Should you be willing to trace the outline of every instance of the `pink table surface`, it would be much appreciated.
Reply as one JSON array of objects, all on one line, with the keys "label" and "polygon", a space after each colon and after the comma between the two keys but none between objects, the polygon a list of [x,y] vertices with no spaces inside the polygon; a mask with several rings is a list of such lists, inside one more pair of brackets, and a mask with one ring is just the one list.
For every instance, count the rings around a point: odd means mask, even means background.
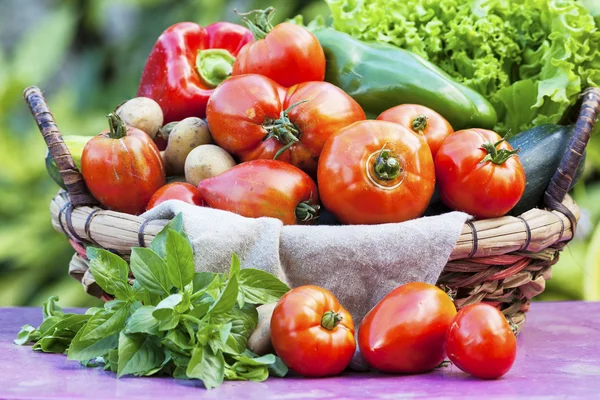
[{"label": "pink table surface", "polygon": [[167,378],[144,378],[126,377],[117,379],[113,373],[83,367],[61,355],[36,353],[28,347],[14,345],[12,341],[23,324],[38,324],[41,320],[41,310],[37,308],[0,308],[0,399],[64,399],[87,398],[104,399],[113,398],[133,400],[154,398],[197,399],[355,399],[424,398],[464,399],[565,399],[600,399],[600,303],[565,302],[561,303],[533,303],[524,331],[519,338],[518,356],[512,370],[502,379],[495,381],[481,381],[470,377],[453,366],[437,370],[427,374],[411,376],[395,376],[370,373],[346,373],[337,377],[320,379],[286,378],[271,378],[264,383],[244,382],[227,382],[220,388],[208,391],[197,381],[184,381]]}]

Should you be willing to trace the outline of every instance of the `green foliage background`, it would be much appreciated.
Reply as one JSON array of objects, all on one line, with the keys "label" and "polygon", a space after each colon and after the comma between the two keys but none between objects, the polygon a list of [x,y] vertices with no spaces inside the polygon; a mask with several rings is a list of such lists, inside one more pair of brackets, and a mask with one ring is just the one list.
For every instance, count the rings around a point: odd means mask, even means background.
[{"label": "green foliage background", "polygon": [[[64,236],[51,227],[48,205],[58,188],[47,176],[44,166],[45,145],[22,98],[22,90],[29,85],[38,85],[44,92],[63,134],[94,135],[106,128],[105,115],[122,101],[135,96],[142,68],[153,44],[163,30],[174,23],[187,20],[205,25],[220,20],[239,21],[233,9],[242,11],[274,5],[277,9],[276,22],[302,13],[307,22],[319,14],[328,15],[328,7],[321,0],[203,0],[183,1],[152,0],[3,0],[0,16],[0,305],[39,305],[52,294],[60,294],[62,305],[73,306],[91,305],[99,302],[84,293],[80,285],[67,275],[68,264],[73,252]],[[586,182],[575,189],[575,197],[584,210],[584,217],[579,231],[580,237],[565,250],[543,299],[600,299],[600,229],[595,228],[600,217],[600,184],[597,173],[600,169],[600,141],[596,138],[589,149]]]}]

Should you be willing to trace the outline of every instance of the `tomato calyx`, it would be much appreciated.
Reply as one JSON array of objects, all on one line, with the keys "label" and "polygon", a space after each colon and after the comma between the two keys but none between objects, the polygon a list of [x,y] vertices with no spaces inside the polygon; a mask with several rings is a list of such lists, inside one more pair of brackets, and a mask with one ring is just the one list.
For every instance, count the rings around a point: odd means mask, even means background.
[{"label": "tomato calyx", "polygon": [[418,114],[412,121],[412,129],[420,134],[423,134],[423,132],[426,128],[428,123],[428,118],[427,116],[423,114]]},{"label": "tomato calyx", "polygon": [[275,160],[284,152],[294,144],[298,142],[301,133],[297,126],[292,122],[290,120],[288,114],[292,109],[301,104],[310,101],[308,100],[302,100],[291,105],[280,113],[280,117],[275,120],[266,120],[262,127],[268,132],[263,139],[263,142],[273,137],[285,145],[282,148],[278,150],[273,158]]},{"label": "tomato calyx", "polygon": [[127,129],[125,124],[119,115],[115,113],[111,113],[107,115],[109,122],[109,137],[112,139],[119,139],[125,137],[127,132]]},{"label": "tomato calyx", "polygon": [[332,330],[343,320],[343,316],[339,313],[332,310],[331,310],[324,313],[321,320],[321,325],[323,328],[331,331]]},{"label": "tomato calyx", "polygon": [[226,79],[232,75],[233,65],[235,62],[235,57],[228,51],[224,49],[205,49],[198,52],[196,59],[196,68],[201,80],[206,87],[211,89],[216,87]]},{"label": "tomato calyx", "polygon": [[[256,40],[264,39],[267,35],[273,28],[273,26],[271,22],[275,8],[271,6],[263,10],[259,9],[250,11],[243,13],[239,13],[235,11],[236,15],[243,16],[242,21],[246,24],[248,28],[253,34]],[[245,16],[254,16],[254,21],[253,21]]]},{"label": "tomato calyx", "polygon": [[519,149],[513,150],[501,149],[497,149],[497,146],[501,144],[506,139],[502,139],[495,143],[490,142],[482,144],[481,149],[487,152],[487,154],[480,162],[480,164],[484,163],[489,161],[497,165],[501,165],[514,155],[518,153]]},{"label": "tomato calyx", "polygon": [[160,128],[157,134],[157,137],[163,138],[163,139],[168,141],[169,136],[171,132],[180,121],[172,121]]},{"label": "tomato calyx", "polygon": [[375,160],[373,166],[375,174],[378,179],[386,181],[390,181],[396,179],[400,174],[403,170],[397,157],[393,154],[391,150],[385,148],[387,144],[383,146]]},{"label": "tomato calyx", "polygon": [[297,219],[302,222],[306,222],[317,219],[320,209],[320,205],[312,203],[312,193],[309,200],[304,201],[299,203],[296,208],[295,213]]}]

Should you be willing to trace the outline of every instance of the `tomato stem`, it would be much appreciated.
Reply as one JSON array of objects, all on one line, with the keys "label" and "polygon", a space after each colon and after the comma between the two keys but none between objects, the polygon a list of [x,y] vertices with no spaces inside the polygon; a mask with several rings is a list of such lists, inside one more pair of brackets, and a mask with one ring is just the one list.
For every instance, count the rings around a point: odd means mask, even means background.
[{"label": "tomato stem", "polygon": [[170,134],[175,127],[179,122],[180,121],[173,121],[168,123],[159,129],[157,136],[162,138],[166,140],[168,140]]},{"label": "tomato stem", "polygon": [[111,113],[107,115],[109,122],[109,137],[113,139],[119,139],[125,137],[127,132],[127,129],[125,124],[119,115],[115,113]]},{"label": "tomato stem", "polygon": [[301,133],[297,127],[290,120],[288,115],[291,110],[299,105],[310,100],[303,100],[290,105],[287,109],[282,111],[279,119],[266,121],[266,125],[262,126],[267,132],[267,134],[262,141],[274,138],[285,145],[277,151],[273,159],[276,159],[293,145],[299,141],[299,137]]},{"label": "tomato stem", "polygon": [[399,160],[393,155],[392,150],[386,149],[387,143],[382,147],[373,165],[375,174],[378,179],[385,180],[391,180],[395,179],[399,176],[402,171]]},{"label": "tomato stem", "polygon": [[506,162],[510,158],[514,155],[518,153],[519,149],[512,150],[502,149],[497,149],[497,146],[501,144],[505,139],[503,139],[495,143],[490,142],[482,145],[481,149],[486,151],[488,153],[480,162],[480,164],[489,161],[495,164],[500,165]]},{"label": "tomato stem", "polygon": [[[271,22],[275,8],[271,6],[263,10],[259,9],[250,11],[243,13],[238,13],[237,10],[234,10],[237,15],[243,16],[242,21],[247,25],[249,30],[253,33],[255,40],[264,39],[267,35],[273,28],[273,26]],[[253,16],[255,21],[252,21],[244,16]]]},{"label": "tomato stem", "polygon": [[321,324],[322,327],[328,330],[332,330],[343,320],[343,316],[341,314],[332,310],[324,313],[322,317]]},{"label": "tomato stem", "polygon": [[414,118],[412,122],[412,126],[413,130],[421,134],[423,134],[423,130],[426,129],[428,122],[428,117],[423,114],[419,114]]},{"label": "tomato stem", "polygon": [[301,202],[296,206],[295,214],[298,220],[302,222],[306,222],[317,219],[320,209],[320,205],[312,203],[312,192],[309,200]]},{"label": "tomato stem", "polygon": [[196,59],[196,69],[204,85],[209,88],[214,88],[232,75],[233,65],[235,61],[235,57],[225,49],[205,49],[198,52]]}]

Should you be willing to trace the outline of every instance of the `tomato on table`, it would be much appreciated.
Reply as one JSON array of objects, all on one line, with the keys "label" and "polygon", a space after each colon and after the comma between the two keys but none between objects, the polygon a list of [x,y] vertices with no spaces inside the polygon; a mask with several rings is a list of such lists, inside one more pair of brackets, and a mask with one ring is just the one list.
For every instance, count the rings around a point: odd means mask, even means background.
[{"label": "tomato on table", "polygon": [[450,361],[463,371],[482,379],[496,379],[506,374],[510,369],[515,361],[517,348],[516,338],[509,324],[503,314],[496,308],[488,304],[479,303],[467,306],[461,309],[454,319],[447,334],[446,345],[446,351]]},{"label": "tomato on table", "polygon": [[446,358],[444,348],[446,333],[456,314],[456,309],[450,297],[440,289],[432,285],[419,282],[413,282],[398,287],[382,299],[365,317],[359,327],[358,339],[361,356],[372,367],[383,372],[411,374],[429,371],[439,365]]},{"label": "tomato on table", "polygon": [[204,203],[196,187],[190,184],[183,182],[175,182],[166,185],[159,189],[152,197],[147,205],[146,209],[149,210],[168,200],[179,200],[189,204],[202,206]]},{"label": "tomato on table", "polygon": [[437,152],[446,138],[454,131],[451,125],[445,118],[435,111],[425,106],[414,104],[403,104],[387,110],[380,114],[377,119],[401,124],[402,125],[418,134],[424,135],[433,157],[435,159]]},{"label": "tomato on table", "polygon": [[349,364],[354,354],[356,346],[353,321],[351,316],[330,291],[313,285],[306,285],[291,290],[282,297],[275,308],[270,322],[271,340],[276,353],[291,370],[304,376],[317,377],[334,375],[343,371]]},{"label": "tomato on table", "polygon": [[163,163],[157,146],[146,133],[136,128],[126,126],[117,114],[108,114],[110,129],[101,133],[89,141],[84,148],[81,161],[82,173],[85,182],[92,195],[105,207],[117,211],[132,214],[140,214],[145,211],[146,206],[155,192],[165,184],[166,178]]},{"label": "tomato on table", "polygon": [[306,82],[286,89],[267,77],[252,74],[230,78],[218,87],[210,99],[207,108],[207,120],[215,143],[231,154],[238,157],[242,162],[257,159],[276,159],[293,164],[314,177],[316,173],[318,159],[325,142],[334,132],[355,122],[365,119],[365,115],[358,103],[340,89],[327,82]]},{"label": "tomato on table", "polygon": [[360,121],[340,130],[330,137],[323,148],[318,165],[318,181],[323,205],[342,222],[348,224],[373,224],[399,222],[419,217],[427,207],[434,191],[435,181],[434,165],[430,151],[424,138],[398,124],[384,121]]},{"label": "tomato on table", "polygon": [[517,204],[524,192],[526,183],[525,173],[515,150],[495,132],[482,129],[469,129],[455,132],[446,139],[437,153],[435,161],[435,169],[442,201],[450,208],[468,213],[479,219],[491,218],[503,216]]}]

